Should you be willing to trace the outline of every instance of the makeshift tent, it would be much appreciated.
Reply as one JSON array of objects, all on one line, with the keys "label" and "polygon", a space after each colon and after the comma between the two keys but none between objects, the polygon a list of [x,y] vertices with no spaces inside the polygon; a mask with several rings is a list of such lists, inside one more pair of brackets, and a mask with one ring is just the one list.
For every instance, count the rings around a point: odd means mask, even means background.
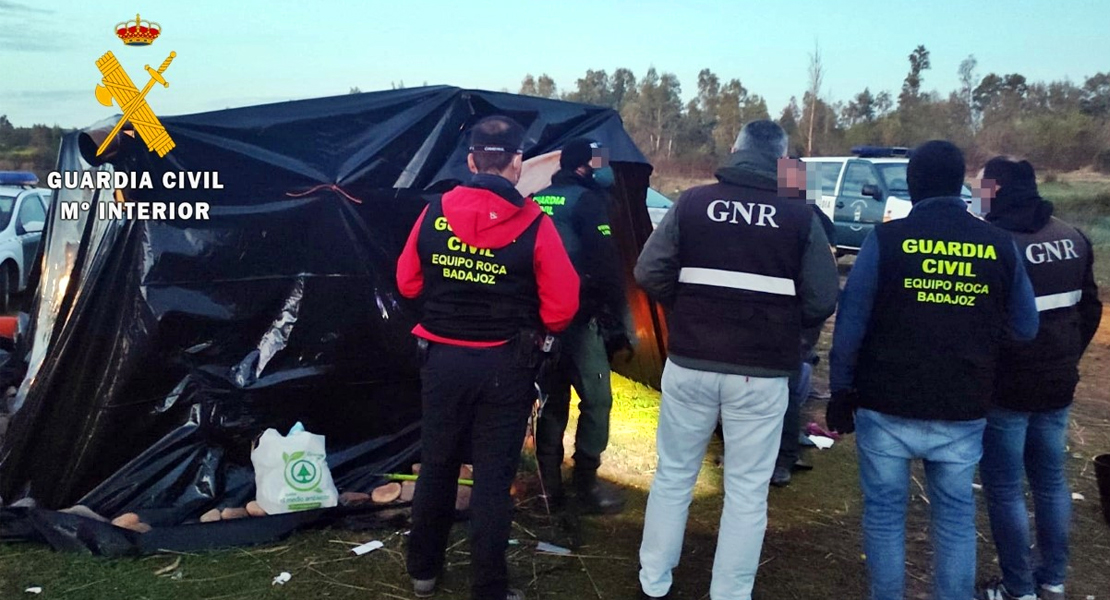
[{"label": "makeshift tent", "polygon": [[[38,290],[32,309],[28,370],[13,404],[16,409],[0,455],[0,496],[6,505],[26,496],[53,510],[80,503],[107,517],[134,511],[153,524],[171,526],[192,520],[213,507],[243,506],[255,493],[249,453],[252,441],[268,427],[287,430],[296,421],[327,438],[329,466],[340,490],[367,490],[381,481],[381,474],[407,467],[418,455],[420,406],[415,344],[409,332],[417,320],[417,305],[400,297],[395,287],[394,264],[410,229],[428,198],[468,178],[466,132],[477,119],[493,114],[511,115],[528,129],[525,157],[550,166],[550,153],[575,136],[591,136],[608,146],[617,177],[612,228],[622,250],[626,285],[638,348],[619,371],[656,385],[662,368],[659,314],[632,283],[632,265],[651,227],[643,201],[651,168],[611,109],[544,99],[439,86],[280,103],[161,119],[177,146],[162,159],[126,130],[109,146],[109,163],[95,167],[88,163],[113,120],[65,137],[58,162],[60,171],[103,169],[151,174],[156,190],[125,190],[128,201],[210,202],[210,220],[114,220],[97,218],[96,204],[113,202],[112,191],[59,190],[46,229]],[[223,190],[165,190],[159,182],[166,171],[218,171]],[[60,202],[89,202],[76,220],[59,219]]]}]

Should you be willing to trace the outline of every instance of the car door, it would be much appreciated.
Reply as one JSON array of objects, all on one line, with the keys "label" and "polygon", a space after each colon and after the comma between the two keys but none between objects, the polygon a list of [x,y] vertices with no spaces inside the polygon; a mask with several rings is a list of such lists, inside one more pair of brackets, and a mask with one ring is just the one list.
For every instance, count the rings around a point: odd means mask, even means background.
[{"label": "car door", "polygon": [[[886,195],[883,191],[880,177],[873,164],[867,161],[851,160],[846,166],[837,200],[834,220],[837,230],[838,246],[857,250],[875,225],[882,222]],[[881,192],[878,198],[863,194],[864,186],[874,186]]]},{"label": "car door", "polygon": [[35,192],[24,195],[18,208],[16,227],[16,233],[22,247],[22,263],[20,267],[20,277],[19,287],[20,291],[25,287],[29,268],[36,256],[46,218],[46,212],[43,198],[40,193]]},{"label": "car door", "polygon": [[842,161],[828,160],[807,162],[807,178],[816,177],[819,185],[820,195],[817,201],[818,207],[833,221],[835,214],[835,206],[837,197],[836,190],[845,163]]}]

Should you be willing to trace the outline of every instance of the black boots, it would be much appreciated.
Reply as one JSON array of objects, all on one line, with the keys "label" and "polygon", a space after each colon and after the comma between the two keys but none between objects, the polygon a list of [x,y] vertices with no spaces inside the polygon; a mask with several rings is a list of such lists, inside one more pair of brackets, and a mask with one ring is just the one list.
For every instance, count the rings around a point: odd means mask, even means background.
[{"label": "black boots", "polygon": [[[583,514],[615,514],[622,511],[625,503],[622,491],[616,486],[597,478],[597,470],[587,469],[574,469],[573,474],[573,487],[577,502],[577,508]],[[538,460],[538,465],[543,494],[546,500],[546,506],[552,513],[564,509],[566,500],[560,464],[551,465],[551,461]]]},{"label": "black boots", "polygon": [[561,462],[538,460],[538,466],[543,495],[546,502],[546,508],[551,512],[555,512],[559,510],[564,506],[565,498],[562,480]]},{"label": "black boots", "polygon": [[625,500],[622,492],[614,485],[598,479],[596,470],[575,469],[573,482],[579,506],[583,514],[617,514],[623,510]]}]

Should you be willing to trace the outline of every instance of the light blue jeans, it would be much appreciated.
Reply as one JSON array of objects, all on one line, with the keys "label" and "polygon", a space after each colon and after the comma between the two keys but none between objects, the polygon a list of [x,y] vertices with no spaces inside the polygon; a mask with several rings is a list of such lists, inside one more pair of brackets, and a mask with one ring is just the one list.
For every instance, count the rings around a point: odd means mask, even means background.
[{"label": "light blue jeans", "polygon": [[[1008,592],[1016,596],[1034,594],[1041,585],[1064,585],[1068,561],[1068,538],[1071,508],[1071,498],[1065,473],[1068,408],[1054,411],[1031,413],[994,409],[988,414],[980,472],[1004,584]],[[1039,567],[1034,571],[1030,548],[1030,529],[1023,482],[1027,475],[1034,501],[1037,546],[1040,557]]]},{"label": "light blue jeans", "polygon": [[767,495],[779,447],[783,418],[788,402],[787,378],[758,378],[688,369],[667,361],[662,378],[662,398],[657,435],[658,462],[647,505],[642,546],[640,550],[640,580],[644,593],[657,598],[666,595],[672,586],[672,569],[678,565],[692,496],[707,446],[720,417],[723,428],[725,449],[724,466],[725,500],[720,524],[710,591],[711,600],[750,600],[767,522]]},{"label": "light blue jeans", "polygon": [[975,499],[972,487],[976,466],[981,456],[985,419],[970,421],[928,421],[896,417],[860,408],[856,414],[856,431],[861,483],[864,499],[863,530],[872,600],[903,600],[905,573],[905,525],[912,461],[921,458],[924,463],[931,518],[930,532],[934,551],[934,599],[939,600],[968,600],[974,597],[976,561]]}]

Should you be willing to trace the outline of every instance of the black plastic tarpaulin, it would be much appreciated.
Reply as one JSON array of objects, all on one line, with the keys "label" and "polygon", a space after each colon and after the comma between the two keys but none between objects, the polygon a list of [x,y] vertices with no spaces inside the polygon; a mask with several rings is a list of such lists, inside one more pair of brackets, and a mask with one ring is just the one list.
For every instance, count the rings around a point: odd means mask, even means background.
[{"label": "black plastic tarpaulin", "polygon": [[[80,151],[81,133],[67,135],[60,150],[59,171],[105,169],[150,174],[156,190],[125,190],[127,200],[210,204],[210,220],[116,220],[98,218],[95,205],[114,201],[111,191],[58,190],[46,229],[38,288],[32,309],[28,370],[14,403],[16,409],[0,454],[0,497],[6,504],[30,496],[42,507],[58,509],[80,503],[107,517],[134,511],[161,526],[191,521],[209,509],[244,505],[255,493],[249,453],[252,441],[269,426],[285,431],[297,421],[327,438],[329,465],[340,491],[365,490],[380,482],[381,474],[405,467],[417,458],[420,417],[415,345],[410,333],[417,317],[416,306],[398,296],[393,269],[408,232],[429,197],[466,179],[466,132],[475,121],[490,114],[510,115],[528,129],[525,159],[542,157],[575,136],[588,135],[606,144],[617,175],[612,227],[622,249],[628,298],[638,344],[635,355],[617,369],[642,381],[657,384],[662,365],[658,314],[632,283],[631,268],[651,226],[643,203],[651,169],[611,109],[537,98],[437,86],[281,103],[161,119],[177,146],[162,159],[129,134],[120,135],[109,165],[91,166]],[[159,185],[165,171],[217,171],[223,190],[166,190]],[[77,219],[60,219],[60,202],[89,202]],[[104,123],[85,132],[104,131]]]}]

